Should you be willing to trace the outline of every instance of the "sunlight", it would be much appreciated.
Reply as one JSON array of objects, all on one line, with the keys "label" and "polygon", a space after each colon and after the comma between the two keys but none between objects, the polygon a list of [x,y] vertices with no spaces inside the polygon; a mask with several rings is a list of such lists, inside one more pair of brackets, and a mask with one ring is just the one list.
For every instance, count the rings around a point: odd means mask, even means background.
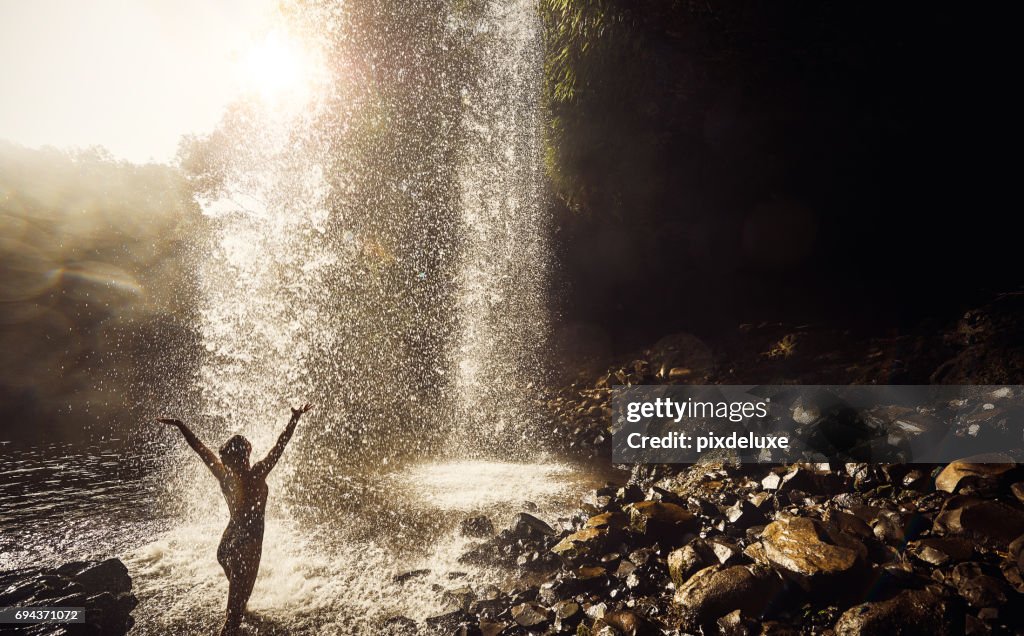
[{"label": "sunlight", "polygon": [[288,109],[297,108],[309,102],[315,87],[324,74],[324,65],[319,56],[297,39],[279,30],[268,32],[262,39],[256,41],[241,59],[241,81],[246,92],[256,96],[268,106]]}]

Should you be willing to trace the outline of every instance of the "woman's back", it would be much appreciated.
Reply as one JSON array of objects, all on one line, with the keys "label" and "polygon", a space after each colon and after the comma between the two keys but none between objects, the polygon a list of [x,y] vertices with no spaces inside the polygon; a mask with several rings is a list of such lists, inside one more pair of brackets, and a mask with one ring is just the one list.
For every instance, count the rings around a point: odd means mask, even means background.
[{"label": "woman's back", "polygon": [[268,496],[268,489],[264,476],[251,469],[241,471],[227,470],[221,482],[221,489],[229,510],[232,526],[242,526],[248,529],[262,529],[264,522],[266,504]]}]

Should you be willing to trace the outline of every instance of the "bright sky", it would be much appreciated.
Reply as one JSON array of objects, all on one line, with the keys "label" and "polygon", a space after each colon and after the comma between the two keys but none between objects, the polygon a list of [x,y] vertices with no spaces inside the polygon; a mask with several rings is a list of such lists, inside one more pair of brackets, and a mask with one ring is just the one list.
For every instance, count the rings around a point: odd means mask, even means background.
[{"label": "bright sky", "polygon": [[225,105],[240,91],[245,78],[239,78],[239,60],[251,55],[252,43],[273,15],[277,0],[0,0],[0,137],[31,147],[46,145],[62,147],[103,145],[117,157],[137,162],[170,160],[174,156],[181,134],[209,132],[218,121]]}]

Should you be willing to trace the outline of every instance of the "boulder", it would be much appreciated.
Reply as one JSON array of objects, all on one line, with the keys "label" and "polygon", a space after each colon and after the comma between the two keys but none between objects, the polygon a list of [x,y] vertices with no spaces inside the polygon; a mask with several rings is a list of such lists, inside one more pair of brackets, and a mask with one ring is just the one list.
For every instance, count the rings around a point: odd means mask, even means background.
[{"label": "boulder", "polygon": [[947,500],[936,517],[933,526],[935,532],[943,534],[972,536],[1000,547],[1005,546],[1024,533],[1024,512],[1020,509],[998,501],[958,495]]},{"label": "boulder", "polygon": [[695,629],[699,627],[712,625],[719,619],[736,610],[748,616],[759,617],[766,612],[783,587],[783,583],[775,573],[763,566],[739,566],[725,567],[714,565],[696,572],[676,593],[673,601],[681,607],[687,629]]},{"label": "boulder", "polygon": [[835,627],[835,636],[950,636],[961,633],[963,629],[962,618],[957,621],[950,603],[927,590],[908,590],[887,601],[860,604],[849,609],[838,620]]},{"label": "boulder", "polygon": [[534,539],[545,536],[552,536],[556,534],[555,530],[542,520],[528,513],[520,512],[517,516],[512,528],[513,535],[521,539]]},{"label": "boulder", "polygon": [[119,559],[110,559],[103,561],[77,561],[68,563],[54,569],[29,569],[0,573],[0,606],[76,606],[85,608],[85,625],[75,625],[75,632],[117,635],[128,633],[134,623],[131,613],[138,604],[136,597],[131,593],[132,582],[125,565]]},{"label": "boulder", "polygon": [[960,486],[966,484],[976,484],[983,481],[992,482],[997,481],[1003,475],[1012,471],[1016,468],[1013,458],[1001,453],[990,453],[970,457],[955,461],[947,465],[934,480],[936,489],[951,493],[955,493]]},{"label": "boulder", "polygon": [[567,559],[574,559],[587,554],[595,554],[602,549],[609,530],[602,528],[585,528],[577,532],[569,535],[553,546],[551,551]]},{"label": "boulder", "polygon": [[808,591],[814,583],[837,582],[857,572],[864,563],[867,556],[867,549],[863,543],[815,519],[803,517],[782,517],[764,528],[761,542],[762,552],[757,555],[795,580]]},{"label": "boulder", "polygon": [[526,628],[538,628],[550,621],[550,614],[546,608],[539,604],[534,602],[527,602],[512,607],[510,612],[513,619],[519,626]]},{"label": "boulder", "polygon": [[643,535],[651,541],[665,541],[670,544],[678,545],[682,543],[682,539],[686,533],[696,530],[698,525],[695,515],[677,504],[658,501],[643,501],[628,505],[630,529],[637,534]]}]

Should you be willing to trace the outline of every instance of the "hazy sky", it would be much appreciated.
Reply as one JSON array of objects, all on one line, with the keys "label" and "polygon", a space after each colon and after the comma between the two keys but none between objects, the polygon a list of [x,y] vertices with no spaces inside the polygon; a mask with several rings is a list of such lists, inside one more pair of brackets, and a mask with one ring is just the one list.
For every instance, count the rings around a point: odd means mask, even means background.
[{"label": "hazy sky", "polygon": [[184,133],[209,131],[217,122],[224,106],[239,90],[238,61],[275,8],[276,0],[0,0],[0,137],[28,146],[54,145],[59,147],[103,145],[116,156],[135,161],[168,161],[174,155],[179,137]]}]

